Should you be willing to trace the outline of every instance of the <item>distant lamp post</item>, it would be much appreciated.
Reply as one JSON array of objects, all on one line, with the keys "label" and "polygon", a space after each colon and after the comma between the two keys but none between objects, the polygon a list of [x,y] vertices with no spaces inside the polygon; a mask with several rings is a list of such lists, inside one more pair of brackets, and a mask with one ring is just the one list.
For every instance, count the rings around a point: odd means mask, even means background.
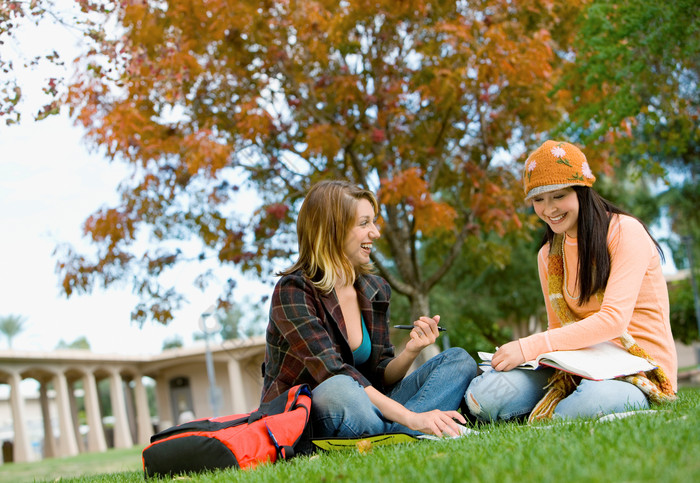
[{"label": "distant lamp post", "polygon": [[211,349],[209,343],[209,337],[221,329],[221,325],[215,315],[216,307],[212,305],[202,313],[199,319],[199,326],[204,334],[205,345],[206,351],[205,355],[206,359],[206,365],[209,384],[209,394],[210,404],[212,409],[213,417],[219,417],[220,399],[220,389],[216,386],[215,373]]}]

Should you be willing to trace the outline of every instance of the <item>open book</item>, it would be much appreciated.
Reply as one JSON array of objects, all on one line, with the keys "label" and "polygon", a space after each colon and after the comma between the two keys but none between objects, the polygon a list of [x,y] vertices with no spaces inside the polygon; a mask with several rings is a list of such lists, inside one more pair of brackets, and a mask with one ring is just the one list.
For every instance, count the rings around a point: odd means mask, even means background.
[{"label": "open book", "polygon": [[[519,368],[533,370],[543,366],[553,367],[588,379],[597,380],[612,379],[618,377],[655,369],[656,367],[643,358],[631,354],[624,349],[610,342],[603,342],[590,347],[576,350],[558,351],[543,353],[534,360],[523,363]],[[478,352],[479,357],[490,365],[492,353]]]}]

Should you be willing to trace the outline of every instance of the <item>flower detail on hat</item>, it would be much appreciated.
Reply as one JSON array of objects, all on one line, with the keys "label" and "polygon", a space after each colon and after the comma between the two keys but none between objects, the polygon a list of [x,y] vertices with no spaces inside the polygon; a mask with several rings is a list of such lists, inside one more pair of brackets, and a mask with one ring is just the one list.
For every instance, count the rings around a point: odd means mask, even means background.
[{"label": "flower detail on hat", "polygon": [[566,151],[562,148],[560,143],[560,145],[556,146],[551,149],[551,154],[556,158],[562,158],[566,155]]},{"label": "flower detail on hat", "polygon": [[563,164],[569,167],[573,167],[568,160],[564,159],[567,153],[562,147],[562,143],[561,143],[551,149],[551,154],[555,157],[558,164]]},{"label": "flower detail on hat", "polygon": [[595,177],[594,176],[590,168],[590,167],[586,161],[583,161],[581,169],[585,178],[593,179]]},{"label": "flower detail on hat", "polygon": [[534,160],[529,164],[527,166],[527,170],[528,180],[532,179],[531,178],[532,171],[536,168],[536,164],[537,164],[535,160]]}]

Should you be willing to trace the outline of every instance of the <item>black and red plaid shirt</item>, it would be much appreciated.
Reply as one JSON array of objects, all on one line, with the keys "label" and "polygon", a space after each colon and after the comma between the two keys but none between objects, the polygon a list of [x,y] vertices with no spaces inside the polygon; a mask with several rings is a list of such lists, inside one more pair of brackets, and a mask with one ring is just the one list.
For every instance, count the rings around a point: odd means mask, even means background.
[{"label": "black and red plaid shirt", "polygon": [[385,368],[394,356],[394,347],[389,340],[389,303],[391,292],[390,286],[383,278],[373,275],[361,275],[354,283],[362,315],[371,340],[371,354],[369,359],[359,367],[355,367],[352,352],[348,343],[347,332],[340,305],[334,291],[328,294],[322,294],[300,270],[281,278],[276,285],[271,300],[270,317],[266,335],[266,349],[263,387],[261,401],[266,403],[296,384],[307,383],[312,389],[325,380],[335,375],[344,374],[354,378],[364,387],[371,385],[384,392],[383,381]]}]

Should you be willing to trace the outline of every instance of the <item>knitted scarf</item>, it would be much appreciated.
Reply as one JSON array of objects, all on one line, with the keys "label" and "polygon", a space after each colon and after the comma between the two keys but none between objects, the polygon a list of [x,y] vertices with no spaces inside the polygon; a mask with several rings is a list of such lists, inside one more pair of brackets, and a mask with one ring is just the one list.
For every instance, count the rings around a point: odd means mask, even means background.
[{"label": "knitted scarf", "polygon": [[[619,337],[620,342],[627,351],[634,355],[645,358],[658,368],[654,370],[617,378],[637,386],[646,396],[651,403],[659,403],[671,401],[676,399],[671,383],[661,367],[657,365],[649,355],[638,345],[630,334],[626,332]],[[563,296],[564,284],[564,235],[555,235],[551,245],[548,260],[548,286],[549,298],[553,308],[563,326],[577,322],[576,318],[568,306]],[[551,418],[558,402],[572,393],[580,382],[581,378],[557,369],[550,378],[546,387],[547,391],[543,398],[537,403],[529,417],[528,422],[547,419]],[[600,291],[596,295],[597,299],[602,302],[604,292]]]}]

